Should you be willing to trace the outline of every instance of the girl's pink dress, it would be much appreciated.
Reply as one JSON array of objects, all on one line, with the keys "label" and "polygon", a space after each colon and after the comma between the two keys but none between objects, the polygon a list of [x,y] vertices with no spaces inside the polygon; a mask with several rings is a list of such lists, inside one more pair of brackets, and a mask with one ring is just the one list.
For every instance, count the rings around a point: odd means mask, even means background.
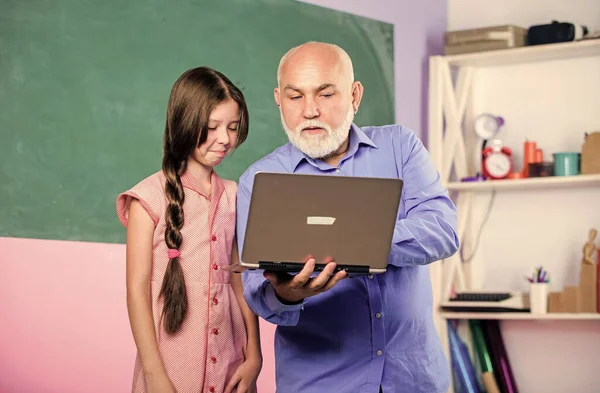
[{"label": "girl's pink dress", "polygon": [[[140,201],[154,221],[153,256],[150,287],[154,324],[160,353],[167,372],[178,393],[205,392],[222,392],[237,368],[244,361],[247,339],[245,325],[242,314],[230,282],[230,273],[220,269],[230,263],[235,227],[236,196],[237,186],[235,182],[222,179],[213,171],[212,178],[212,192],[210,198],[202,194],[193,175],[186,173],[181,177],[185,195],[180,262],[183,268],[188,298],[188,313],[180,331],[172,336],[168,335],[160,322],[163,300],[159,295],[168,260],[167,247],[164,238],[166,227],[165,214],[167,203],[165,192],[165,177],[162,171],[150,176],[117,198],[117,214],[122,224],[127,227],[130,203],[134,197]],[[132,392],[146,392],[145,381],[138,354],[135,361]]]}]

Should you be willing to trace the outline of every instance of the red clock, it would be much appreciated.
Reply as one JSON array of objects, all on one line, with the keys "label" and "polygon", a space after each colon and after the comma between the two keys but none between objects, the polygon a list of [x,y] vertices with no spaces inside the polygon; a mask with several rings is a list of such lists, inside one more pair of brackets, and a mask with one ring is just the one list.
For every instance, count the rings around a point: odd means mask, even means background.
[{"label": "red clock", "polygon": [[486,147],[482,152],[482,170],[484,178],[497,179],[506,179],[512,171],[512,152],[508,147],[504,147],[501,141],[497,140],[493,140],[490,146]]}]

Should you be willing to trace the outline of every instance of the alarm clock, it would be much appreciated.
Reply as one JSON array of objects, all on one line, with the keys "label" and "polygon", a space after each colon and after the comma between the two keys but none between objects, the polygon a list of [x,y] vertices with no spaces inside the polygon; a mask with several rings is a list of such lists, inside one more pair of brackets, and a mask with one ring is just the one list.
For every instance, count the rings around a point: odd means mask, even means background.
[{"label": "alarm clock", "polygon": [[494,179],[507,179],[512,171],[513,164],[512,163],[512,152],[509,148],[504,146],[500,140],[493,140],[490,146],[486,147],[482,152],[482,173],[485,178]]}]

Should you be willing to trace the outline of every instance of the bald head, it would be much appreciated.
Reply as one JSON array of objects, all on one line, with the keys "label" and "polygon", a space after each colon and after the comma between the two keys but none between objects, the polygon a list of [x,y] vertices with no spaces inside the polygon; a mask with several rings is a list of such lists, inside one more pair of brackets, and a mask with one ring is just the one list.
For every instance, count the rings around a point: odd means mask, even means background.
[{"label": "bald head", "polygon": [[288,72],[295,72],[300,69],[307,67],[321,67],[325,69],[329,69],[334,73],[341,75],[343,80],[350,86],[354,81],[353,65],[350,56],[340,47],[333,44],[318,42],[309,42],[293,48],[292,48],[281,58],[277,72],[277,76],[278,86],[281,86],[282,77]]}]

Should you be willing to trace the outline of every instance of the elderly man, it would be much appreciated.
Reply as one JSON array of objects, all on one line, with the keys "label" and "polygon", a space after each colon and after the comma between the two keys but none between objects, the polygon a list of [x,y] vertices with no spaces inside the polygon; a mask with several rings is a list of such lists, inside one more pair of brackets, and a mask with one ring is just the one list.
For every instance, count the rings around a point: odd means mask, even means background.
[{"label": "elderly man", "polygon": [[240,178],[238,191],[237,230],[239,249],[242,250],[254,175],[257,171],[371,177],[398,177],[404,180],[404,188],[386,274],[346,278],[345,271],[335,272],[335,261],[329,263],[319,275],[312,275],[316,260],[310,259],[301,272],[284,279],[274,272],[248,271],[243,273],[245,297],[252,310],[266,320],[277,325],[275,347],[277,388],[279,393],[378,393],[432,393],[445,392],[449,384],[449,369],[432,318],[432,290],[427,264],[453,255],[459,246],[456,231],[456,212],[424,147],[412,131],[400,125],[361,128],[352,123],[363,95],[363,85],[354,79],[352,62],[347,53],[336,45],[310,42],[290,50],[281,60],[278,71],[278,86],[274,91],[275,101],[280,109],[282,123],[290,142],[253,164]]}]

